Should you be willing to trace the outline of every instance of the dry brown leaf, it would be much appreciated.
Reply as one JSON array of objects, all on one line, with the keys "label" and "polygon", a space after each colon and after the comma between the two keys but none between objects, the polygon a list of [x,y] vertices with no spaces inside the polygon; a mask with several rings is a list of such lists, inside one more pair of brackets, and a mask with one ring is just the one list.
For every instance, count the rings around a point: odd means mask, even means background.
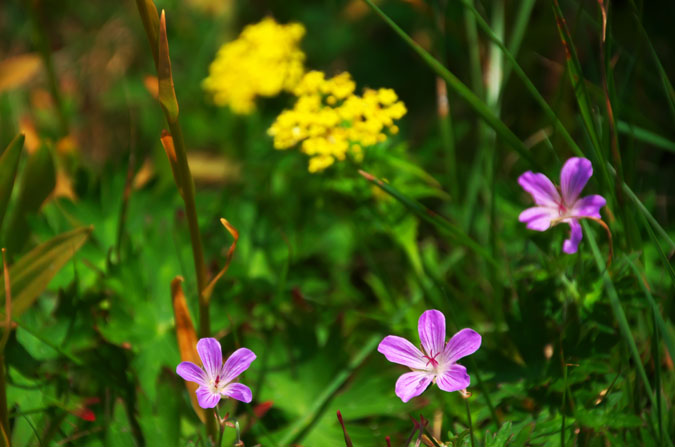
[{"label": "dry brown leaf", "polygon": [[41,62],[40,58],[37,53],[28,53],[8,58],[0,62],[0,92],[20,87],[24,85],[33,78],[40,68]]},{"label": "dry brown leaf", "polygon": [[[183,278],[178,276],[171,281],[171,289],[177,340],[181,358],[182,361],[189,361],[201,366],[200,360],[196,350],[197,340],[196,332],[192,322],[181,285]],[[185,381],[194,410],[202,422],[206,422],[206,412],[199,406],[196,394],[198,384],[191,382]]]}]

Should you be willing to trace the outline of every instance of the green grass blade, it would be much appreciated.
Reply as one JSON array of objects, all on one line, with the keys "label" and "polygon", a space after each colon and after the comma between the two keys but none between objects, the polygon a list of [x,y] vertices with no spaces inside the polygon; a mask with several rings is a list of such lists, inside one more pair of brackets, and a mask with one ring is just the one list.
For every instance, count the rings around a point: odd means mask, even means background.
[{"label": "green grass blade", "polygon": [[[610,305],[616,320],[619,326],[620,332],[629,350],[639,377],[644,387],[651,405],[654,409],[658,406],[655,397],[654,392],[646,374],[635,340],[632,334],[631,329],[612,280],[605,266],[605,261],[599,250],[594,236],[586,222],[582,222],[584,233],[588,240],[590,246],[609,298]],[[672,442],[667,438],[668,443]],[[664,434],[668,437],[667,433]],[[655,426],[659,425],[655,423]]]},{"label": "green grass blade", "polygon": [[650,291],[645,279],[634,262],[628,257],[624,255],[624,259],[629,265],[633,271],[638,283],[654,314],[656,322],[668,351],[671,358],[675,360],[675,338],[669,329],[667,324],[663,317],[659,308]]},{"label": "green grass blade", "polygon": [[452,237],[461,244],[469,248],[477,254],[483,257],[495,267],[500,268],[499,264],[485,248],[471,238],[457,226],[415,200],[405,195],[390,185],[378,179],[370,174],[360,171],[361,175],[369,181],[397,200],[419,217],[435,226],[436,228]]},{"label": "green grass blade", "polygon": [[[510,37],[507,42],[507,46],[510,53],[515,56],[518,54],[530,19],[531,13],[535,3],[535,0],[521,0],[519,3],[519,7],[513,27],[513,30]],[[506,65],[504,69],[504,74],[502,84],[506,85],[510,76],[512,68],[512,65]]]},{"label": "green grass blade", "polygon": [[430,54],[418,44],[389,17],[377,6],[370,0],[363,0],[414,50],[433,71],[444,79],[450,88],[467,102],[483,119],[488,124],[493,128],[499,137],[531,165],[541,170],[539,166],[530,154],[522,142],[492,111],[487,104],[486,104],[452,73]]},{"label": "green grass blade", "polygon": [[285,434],[283,438],[279,440],[278,445],[283,446],[299,443],[303,434],[318,420],[326,409],[328,403],[351,376],[354,371],[363,363],[367,357],[377,346],[383,337],[379,334],[373,336],[367,340],[361,349],[351,361],[348,366],[338,373],[320,395],[316,399],[313,404],[303,416],[303,417],[297,420]]},{"label": "green grass blade", "polygon": [[585,156],[581,149],[564,126],[556,114],[546,100],[541,94],[516,60],[513,54],[494,33],[489,25],[471,3],[467,0],[463,0],[464,5],[475,16],[476,22],[481,29],[501,50],[515,73],[521,80],[526,88],[542,109],[553,125],[555,130],[563,137],[575,154],[582,157]]},{"label": "green grass blade", "polygon": [[648,130],[623,121],[617,121],[617,129],[620,133],[632,136],[634,138],[657,148],[663,149],[670,152],[675,153],[675,142],[653,132]]}]

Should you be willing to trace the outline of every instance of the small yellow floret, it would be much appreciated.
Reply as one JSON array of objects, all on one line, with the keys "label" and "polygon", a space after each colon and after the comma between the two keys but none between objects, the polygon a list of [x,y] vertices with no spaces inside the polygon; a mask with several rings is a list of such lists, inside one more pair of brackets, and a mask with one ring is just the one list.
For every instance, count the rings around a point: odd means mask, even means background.
[{"label": "small yellow floret", "polygon": [[312,71],[305,74],[293,91],[298,98],[293,109],[283,111],[269,129],[268,133],[274,138],[275,149],[286,149],[300,145],[300,150],[309,156],[309,171],[313,173],[323,171],[337,161],[344,160],[348,154],[358,163],[363,159],[363,148],[374,145],[387,139],[385,131],[395,135],[399,130],[393,121],[400,119],[406,112],[406,108],[392,89],[365,89],[362,96],[354,94],[356,86],[349,73],[345,72],[327,80],[323,72]]},{"label": "small yellow floret", "polygon": [[255,107],[255,98],[259,96],[270,97],[278,95],[282,91],[292,91],[303,76],[305,55],[298,46],[306,30],[303,25],[296,23],[281,25],[269,17],[256,24],[248,25],[236,40],[225,44],[220,48],[215,59],[210,66],[209,75],[202,83],[204,89],[212,95],[214,103],[220,106],[229,106],[235,113],[244,114],[251,113]]}]

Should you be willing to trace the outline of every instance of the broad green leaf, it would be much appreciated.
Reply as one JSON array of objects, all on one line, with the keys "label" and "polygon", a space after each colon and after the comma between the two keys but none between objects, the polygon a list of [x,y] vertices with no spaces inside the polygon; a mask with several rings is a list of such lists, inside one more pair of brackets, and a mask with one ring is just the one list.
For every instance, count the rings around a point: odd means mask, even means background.
[{"label": "broad green leaf", "polygon": [[4,219],[11,196],[18,167],[18,163],[25,138],[23,134],[19,134],[12,140],[0,157],[0,229]]},{"label": "broad green leaf", "polygon": [[[30,307],[45,289],[55,274],[65,265],[84,243],[92,231],[93,227],[83,227],[61,234],[36,247],[10,267],[10,275],[12,298],[12,317],[17,318]],[[0,302],[4,302],[5,297],[4,286],[4,278],[0,282]],[[5,314],[2,310],[0,314]]]},{"label": "broad green leaf", "polygon": [[29,237],[29,228],[27,217],[31,214],[36,213],[53,190],[56,183],[54,162],[49,147],[43,146],[29,157],[22,173],[18,199],[4,235],[4,240],[10,259],[16,255],[23,247]]}]

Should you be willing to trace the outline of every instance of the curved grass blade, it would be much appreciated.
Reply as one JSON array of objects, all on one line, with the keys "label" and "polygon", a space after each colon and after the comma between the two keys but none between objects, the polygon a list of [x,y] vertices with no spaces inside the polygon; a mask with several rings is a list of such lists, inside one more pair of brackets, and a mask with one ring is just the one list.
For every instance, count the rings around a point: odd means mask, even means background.
[{"label": "curved grass blade", "polygon": [[[81,247],[87,239],[94,228],[89,226],[79,228],[56,236],[50,240],[36,247],[10,267],[10,273],[12,280],[12,318],[18,318],[30,307],[46,288],[53,277],[72,257]],[[4,301],[5,297],[4,284],[3,278],[0,288],[0,302]]]},{"label": "curved grass blade", "polygon": [[644,128],[622,121],[617,121],[617,129],[619,133],[629,135],[638,140],[657,148],[663,149],[670,152],[675,153],[675,142]]},{"label": "curved grass blade", "polygon": [[356,369],[362,364],[370,353],[374,350],[381,340],[382,336],[378,334],[373,336],[367,340],[361,349],[346,367],[339,372],[324,390],[317,398],[302,418],[298,419],[285,434],[283,438],[279,440],[278,445],[283,446],[292,445],[300,442],[303,435],[321,416],[326,409],[328,403],[351,376]]},{"label": "curved grass blade", "polygon": [[370,174],[363,171],[358,171],[361,175],[397,200],[421,218],[430,223],[443,232],[448,234],[461,244],[469,248],[477,254],[483,257],[496,268],[500,268],[499,264],[485,248],[471,238],[458,227],[449,221],[433,211],[428,209],[418,202],[408,197],[393,187]]}]

